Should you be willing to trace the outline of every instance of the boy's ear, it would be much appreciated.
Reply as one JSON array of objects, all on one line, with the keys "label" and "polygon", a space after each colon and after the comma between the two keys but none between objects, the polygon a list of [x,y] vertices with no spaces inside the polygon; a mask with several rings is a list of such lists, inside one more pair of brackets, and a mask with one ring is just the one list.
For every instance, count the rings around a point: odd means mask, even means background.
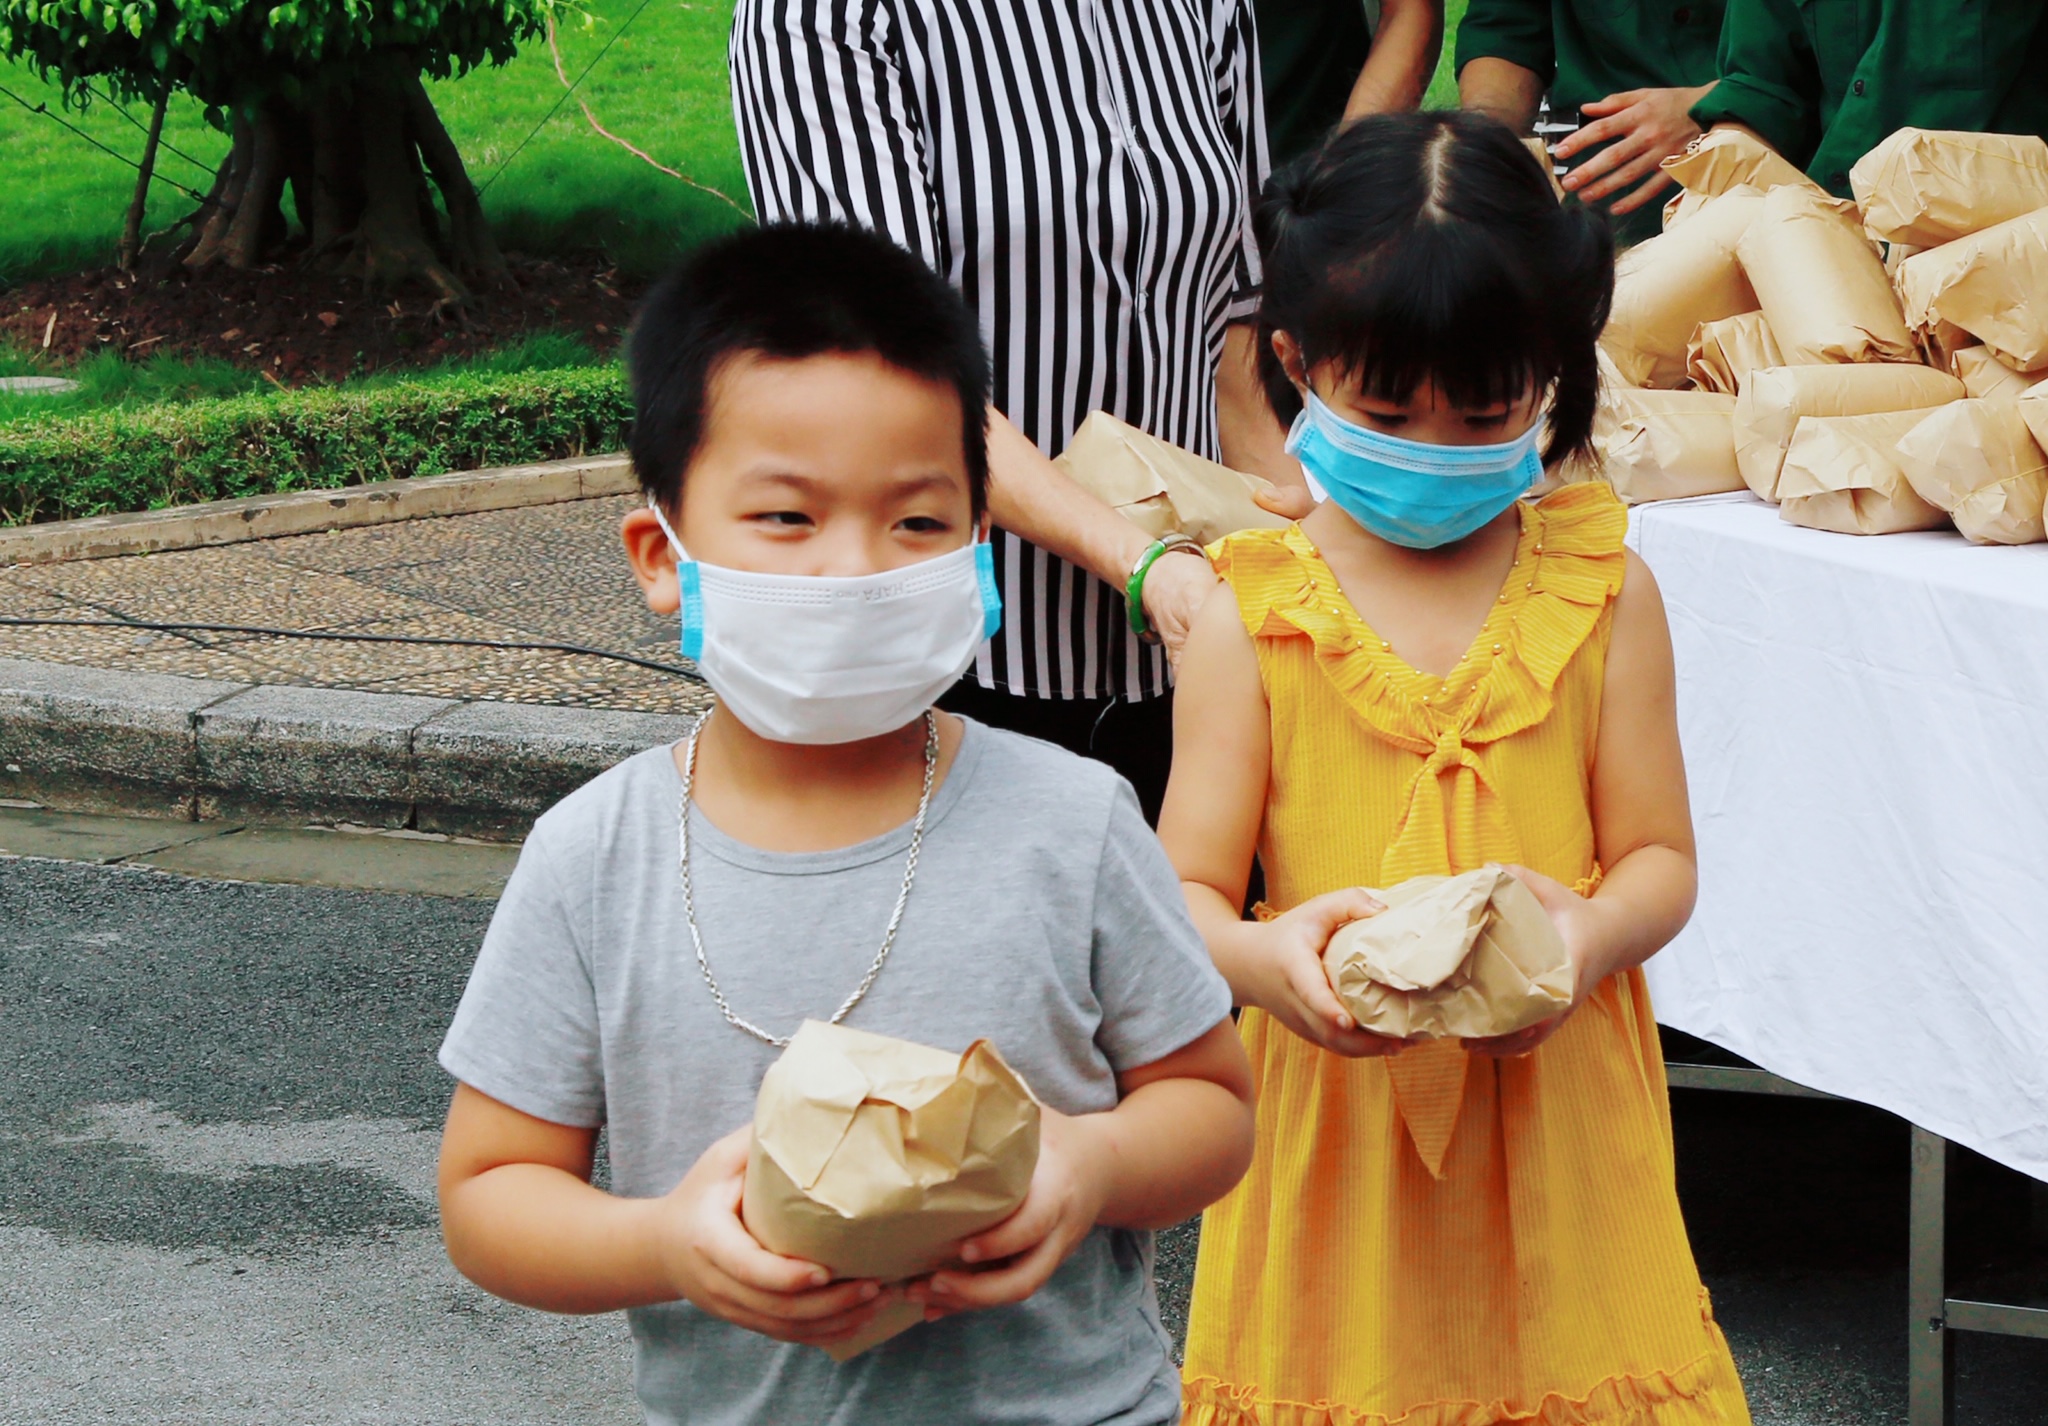
[{"label": "boy's ear", "polygon": [[649,609],[656,614],[674,614],[679,610],[680,596],[675,567],[675,555],[667,536],[652,510],[643,506],[628,512],[622,521],[621,536],[626,553]]}]

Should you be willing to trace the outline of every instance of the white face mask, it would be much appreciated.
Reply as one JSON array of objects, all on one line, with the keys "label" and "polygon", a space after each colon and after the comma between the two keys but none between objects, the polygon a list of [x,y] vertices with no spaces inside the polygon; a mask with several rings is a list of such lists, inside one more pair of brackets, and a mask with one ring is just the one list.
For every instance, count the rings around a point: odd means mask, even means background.
[{"label": "white face mask", "polygon": [[855,577],[799,576],[738,571],[691,560],[661,511],[649,503],[675,551],[681,599],[681,652],[694,661],[724,706],[752,731],[771,741],[816,745],[852,742],[887,734],[915,720],[961,675],[1001,623],[1001,602],[994,580],[991,545],[980,541],[944,555],[887,572]]}]

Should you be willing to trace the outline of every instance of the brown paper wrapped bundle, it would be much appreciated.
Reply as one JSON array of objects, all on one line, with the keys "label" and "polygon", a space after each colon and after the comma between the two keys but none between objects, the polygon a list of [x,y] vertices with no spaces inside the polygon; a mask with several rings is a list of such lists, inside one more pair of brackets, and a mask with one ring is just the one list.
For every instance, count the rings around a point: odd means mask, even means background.
[{"label": "brown paper wrapped bundle", "polygon": [[1418,877],[1378,894],[1387,907],[1381,914],[1340,927],[1325,949],[1324,966],[1337,996],[1362,1029],[1397,1038],[1485,1038],[1508,1034],[1556,1016],[1571,1004],[1575,976],[1561,938],[1547,912],[1525,886],[1502,868],[1486,867],[1455,877]]},{"label": "brown paper wrapped bundle", "polygon": [[1951,359],[1951,369],[1962,382],[1969,398],[2017,400],[2036,385],[2048,380],[2048,371],[2024,374],[2005,364],[1982,345],[1971,345],[1956,351]]},{"label": "brown paper wrapped bundle", "polygon": [[1879,143],[1851,168],[1848,178],[1868,234],[1882,241],[1931,248],[2048,206],[2048,142],[2037,136],[1902,128]]},{"label": "brown paper wrapped bundle", "polygon": [[[1702,391],[1627,393],[1615,406],[1616,417],[1595,438],[1607,480],[1626,503],[1635,504],[1735,491],[1745,486],[1735,461],[1733,439],[1734,396]],[[1641,409],[1641,397],[1662,398],[1659,409]]]},{"label": "brown paper wrapped bundle", "polygon": [[[897,1281],[929,1272],[950,1262],[959,1242],[1010,1217],[1027,1194],[1038,1156],[1040,1114],[1030,1091],[985,1040],[961,1054],[809,1020],[765,1075],[759,1092],[742,1200],[742,1218],[755,1239],[774,1252],[822,1264],[839,1277]],[[884,1309],[864,1333],[827,1351],[844,1361],[921,1321],[922,1305],[905,1301]]]},{"label": "brown paper wrapped bundle", "polygon": [[2035,440],[2044,452],[2048,452],[2048,377],[2028,389],[2017,401],[2017,408]]},{"label": "brown paper wrapped bundle", "polygon": [[1911,257],[1898,268],[1897,287],[1906,319],[1917,329],[1934,329],[1939,323],[1951,323],[1978,338],[1997,357],[2024,373],[2048,368],[2048,206]]},{"label": "brown paper wrapped bundle", "polygon": [[1716,128],[1694,140],[1684,152],[1662,159],[1659,168],[1685,189],[1708,196],[1717,196],[1744,184],[1763,193],[1780,186],[1793,185],[1821,191],[1814,181],[1751,133],[1741,130]]},{"label": "brown paper wrapped bundle", "polygon": [[1697,214],[1714,196],[1681,187],[1676,194],[1666,202],[1662,210],[1661,229],[1667,232],[1689,218]]},{"label": "brown paper wrapped bundle", "polygon": [[1764,314],[1759,311],[1701,324],[1688,344],[1687,369],[1689,378],[1704,391],[1737,394],[1750,371],[1759,368],[1786,364]]},{"label": "brown paper wrapped bundle", "polygon": [[1245,528],[1282,528],[1289,522],[1257,505],[1252,492],[1272,489],[1268,482],[1200,457],[1146,433],[1105,412],[1097,411],[1086,418],[1055,465],[1155,540],[1178,531],[1206,545]]},{"label": "brown paper wrapped bundle", "polygon": [[2048,456],[2031,435],[2017,402],[1967,398],[1931,412],[1898,442],[1897,455],[1909,481],[1922,499],[1948,512],[1960,532],[1978,543],[2025,544],[2048,539],[2048,524],[2044,524],[2044,505],[2048,505]]},{"label": "brown paper wrapped bundle", "polygon": [[1810,416],[1833,417],[1933,408],[1965,396],[1960,380],[1927,367],[1898,364],[1815,365],[1760,368],[1751,372],[1734,408],[1734,441],[1737,464],[1746,483],[1762,498],[1775,502],[1781,465],[1800,418]]},{"label": "brown paper wrapped bundle", "polygon": [[1782,518],[1792,524],[1850,534],[1871,535],[1945,527],[1949,522],[1946,513],[1917,496],[1896,457],[1897,441],[1927,417],[1924,411],[1907,411],[1840,417],[1806,417],[1799,420],[1787,451],[1778,484]]},{"label": "brown paper wrapped bundle", "polygon": [[1758,300],[1736,257],[1736,247],[1765,200],[1752,189],[1740,189],[1716,197],[1686,223],[1629,249],[1617,259],[1615,291],[1609,320],[1600,340],[1626,381],[1632,386],[1674,388],[1685,380],[1686,348],[1699,324],[1758,309]]},{"label": "brown paper wrapped bundle", "polygon": [[1812,188],[1787,185],[1769,191],[1737,246],[1739,258],[1785,359],[1790,363],[1917,361],[1919,356],[1882,263],[1846,205]]}]

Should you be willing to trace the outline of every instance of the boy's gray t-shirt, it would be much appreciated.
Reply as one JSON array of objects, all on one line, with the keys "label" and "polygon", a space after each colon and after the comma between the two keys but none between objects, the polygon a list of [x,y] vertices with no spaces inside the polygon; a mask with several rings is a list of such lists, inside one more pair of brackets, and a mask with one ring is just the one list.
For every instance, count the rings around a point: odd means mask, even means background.
[{"label": "boy's gray t-shirt", "polygon": [[[1188,917],[1176,877],[1124,781],[1104,766],[1030,739],[971,723],[931,807],[917,875],[892,956],[846,1024],[954,1050],[988,1037],[1046,1105],[1072,1115],[1115,1106],[1115,1075],[1180,1049],[1225,1019],[1231,998]],[[683,916],[677,867],[679,778],[667,747],[640,753],[565,799],[537,822],[504,893],[439,1059],[452,1075],[493,1098],[553,1123],[607,1128],[613,1191],[632,1197],[670,1192],[711,1142],[751,1120],[758,1085],[778,1051],[724,1022],[697,968]],[[774,1342],[679,1303],[632,1311],[638,1391],[650,1423],[1152,1423],[1178,1420],[1178,1384],[1153,1294],[1151,1234],[1097,1228],[1040,1292],[1023,1304],[927,1323],[841,1366],[816,1349]],[[771,853],[734,842],[692,809],[690,837],[696,914],[707,956],[735,1013],[779,1035],[834,1012],[873,961],[903,878],[909,824],[856,846],[822,853]]]}]

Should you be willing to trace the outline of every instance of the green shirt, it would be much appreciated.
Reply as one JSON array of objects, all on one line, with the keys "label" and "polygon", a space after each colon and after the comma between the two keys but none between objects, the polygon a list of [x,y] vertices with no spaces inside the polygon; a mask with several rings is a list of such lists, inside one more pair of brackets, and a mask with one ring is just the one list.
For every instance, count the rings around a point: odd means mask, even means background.
[{"label": "green shirt", "polygon": [[1371,37],[1362,0],[1255,0],[1254,9],[1258,38],[1270,160],[1276,168],[1317,142],[1340,120],[1369,53]]},{"label": "green shirt", "polygon": [[[1690,87],[1711,83],[1718,73],[1716,51],[1721,34],[1724,0],[1472,0],[1457,36],[1456,63],[1460,70],[1476,58],[1498,58],[1534,72],[1546,84],[1554,117],[1569,122],[1582,104],[1630,89]],[[1624,238],[1641,238],[1657,231],[1660,206],[1654,203],[1621,221]]]},{"label": "green shirt", "polygon": [[1691,113],[1702,126],[1728,121],[1746,124],[1838,196],[1849,194],[1848,171],[1859,158],[1899,127],[2048,135],[2048,4],[2041,0],[1728,0],[1720,53],[1721,82]]}]

